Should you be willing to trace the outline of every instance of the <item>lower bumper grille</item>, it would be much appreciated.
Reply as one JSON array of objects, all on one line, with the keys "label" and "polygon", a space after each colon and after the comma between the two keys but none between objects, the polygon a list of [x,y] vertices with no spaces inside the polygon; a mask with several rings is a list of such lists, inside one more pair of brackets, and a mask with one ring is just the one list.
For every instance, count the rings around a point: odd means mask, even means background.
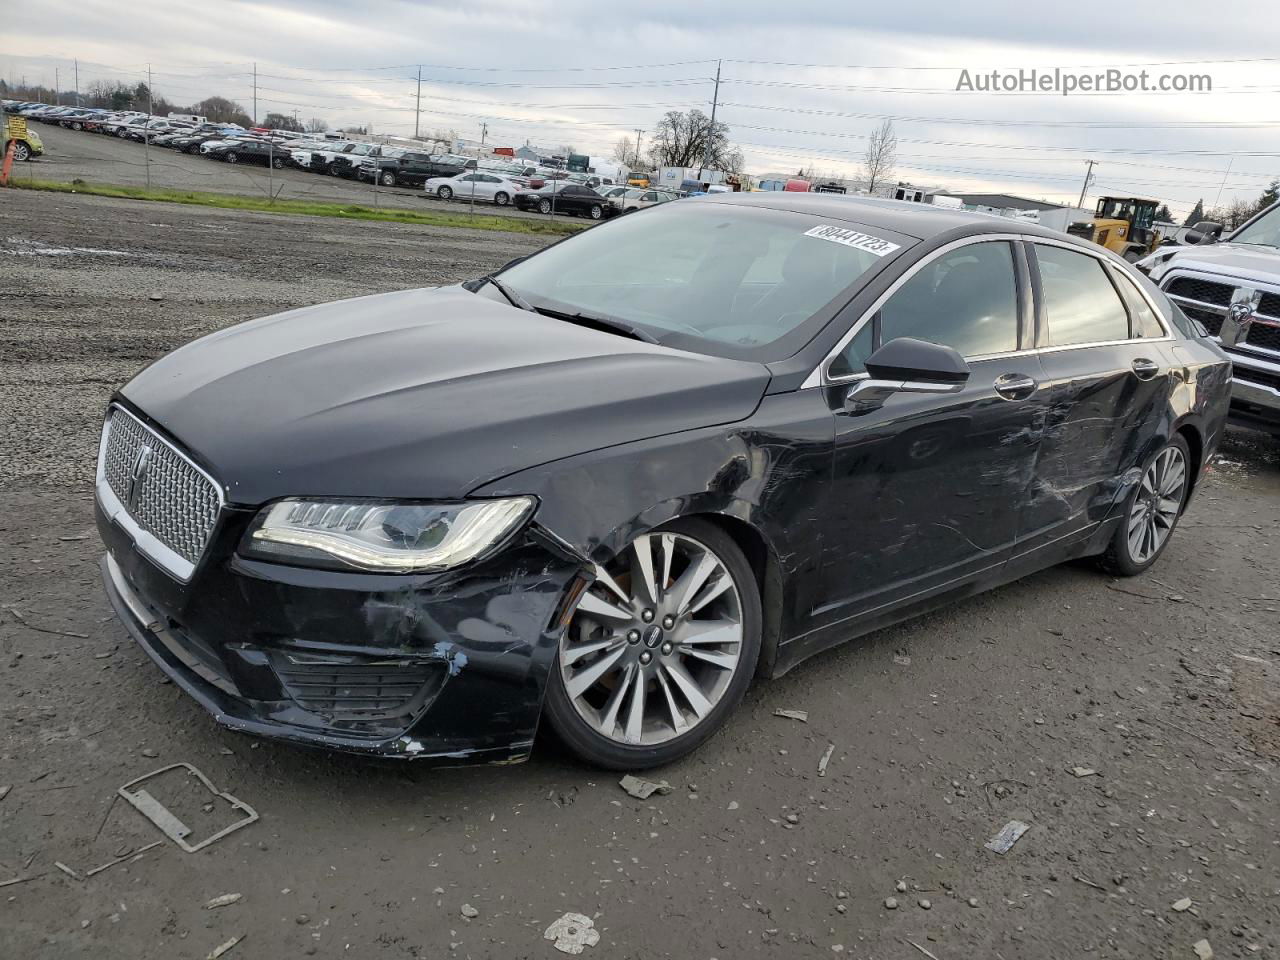
[{"label": "lower bumper grille", "polygon": [[303,709],[335,721],[386,721],[413,717],[439,691],[447,675],[448,665],[442,662],[407,659],[371,659],[281,652],[273,655],[272,666],[286,694]]}]

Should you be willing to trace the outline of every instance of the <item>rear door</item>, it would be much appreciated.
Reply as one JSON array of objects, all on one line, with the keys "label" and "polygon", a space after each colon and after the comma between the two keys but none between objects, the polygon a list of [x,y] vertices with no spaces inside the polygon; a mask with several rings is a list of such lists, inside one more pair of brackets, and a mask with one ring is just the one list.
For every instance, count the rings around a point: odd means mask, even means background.
[{"label": "rear door", "polygon": [[1048,401],[1047,416],[1018,555],[1034,567],[1056,562],[1070,555],[1092,534],[1129,487],[1131,472],[1145,461],[1161,431],[1163,417],[1173,386],[1170,338],[1155,313],[1128,279],[1102,255],[1063,242],[1037,241],[1028,245],[1036,295],[1038,336]]},{"label": "rear door", "polygon": [[[824,605],[815,613],[815,626],[866,622],[984,575],[997,577],[1016,540],[1045,414],[1039,358],[1033,348],[1029,277],[1020,243],[1005,238],[961,241],[929,256],[878,306],[828,368],[829,398],[835,418],[835,451],[823,585]],[[846,389],[866,375],[864,361],[879,346],[901,336],[952,346],[966,358],[971,374],[962,391],[954,394],[894,394],[870,414],[849,409]]]}]

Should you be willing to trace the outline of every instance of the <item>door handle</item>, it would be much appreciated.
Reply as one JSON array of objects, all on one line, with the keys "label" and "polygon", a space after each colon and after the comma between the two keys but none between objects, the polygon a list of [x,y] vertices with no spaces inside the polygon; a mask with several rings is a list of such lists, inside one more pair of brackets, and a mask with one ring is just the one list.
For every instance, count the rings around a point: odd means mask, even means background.
[{"label": "door handle", "polygon": [[1135,375],[1141,380],[1145,381],[1153,379],[1159,373],[1159,365],[1155,362],[1146,358],[1138,358],[1132,361],[1131,367]]},{"label": "door handle", "polygon": [[1010,373],[997,378],[993,385],[996,393],[1006,400],[1017,401],[1030,397],[1034,392],[1038,383],[1031,377],[1015,373]]}]

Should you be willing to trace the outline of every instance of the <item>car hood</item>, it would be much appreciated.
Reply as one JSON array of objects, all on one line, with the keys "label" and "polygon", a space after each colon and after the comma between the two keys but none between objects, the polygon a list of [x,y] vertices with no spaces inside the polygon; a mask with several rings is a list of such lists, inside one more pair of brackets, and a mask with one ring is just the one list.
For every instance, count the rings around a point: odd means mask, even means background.
[{"label": "car hood", "polygon": [[523,311],[456,287],[405,291],[319,305],[244,323],[192,342],[155,362],[121,389],[123,398],[183,443],[226,489],[228,502],[252,505],[288,495],[453,499],[507,474],[598,448],[747,418],[757,406],[770,380],[764,365],[682,352]]},{"label": "car hood", "polygon": [[1165,264],[1161,273],[1174,269],[1196,270],[1246,280],[1275,284],[1280,283],[1280,249],[1259,245],[1224,242],[1179,248]]}]

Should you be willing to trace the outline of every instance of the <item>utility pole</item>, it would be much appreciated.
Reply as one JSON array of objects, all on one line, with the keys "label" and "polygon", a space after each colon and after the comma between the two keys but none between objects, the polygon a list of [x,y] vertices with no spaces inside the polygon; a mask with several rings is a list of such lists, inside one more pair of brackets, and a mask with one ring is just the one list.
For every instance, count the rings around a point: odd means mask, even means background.
[{"label": "utility pole", "polygon": [[1215,209],[1219,206],[1221,195],[1234,161],[1234,155],[1230,157],[1214,203]]},{"label": "utility pole", "polygon": [[54,87],[55,97],[55,105],[60,105],[60,89],[59,72],[57,67],[55,67],[55,83]]},{"label": "utility pole", "polygon": [[640,149],[642,129],[637,128],[635,131],[637,135],[635,157],[636,166],[638,167],[640,163]]},{"label": "utility pole", "polygon": [[257,127],[257,82],[256,61],[253,64],[253,125]]},{"label": "utility pole", "polygon": [[1087,160],[1088,165],[1085,177],[1077,207],[1082,209],[1084,204],[1086,193],[1092,177],[1092,170],[1095,165],[1095,160]]},{"label": "utility pole", "polygon": [[144,128],[144,158],[146,185],[150,190],[150,171],[149,150],[150,128],[151,119],[154,115],[151,66],[148,62],[147,69],[148,115]]},{"label": "utility pole", "polygon": [[81,105],[78,76],[78,58],[74,60],[75,82],[76,103],[77,107]]},{"label": "utility pole", "polygon": [[703,176],[705,168],[710,162],[714,139],[716,116],[718,101],[718,93],[721,75],[721,61],[718,61],[710,122],[702,163],[699,169],[699,180]]},{"label": "utility pole", "polygon": [[421,65],[419,65],[417,75],[417,90],[415,112],[415,127],[414,140],[419,139],[420,129],[421,83]]}]

